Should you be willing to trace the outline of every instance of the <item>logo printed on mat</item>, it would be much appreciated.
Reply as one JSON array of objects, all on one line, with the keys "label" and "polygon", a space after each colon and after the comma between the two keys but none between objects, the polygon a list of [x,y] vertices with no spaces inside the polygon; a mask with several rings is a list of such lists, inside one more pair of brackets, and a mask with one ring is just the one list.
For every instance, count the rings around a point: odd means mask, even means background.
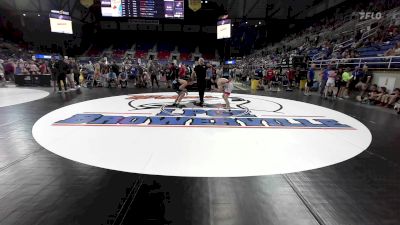
[{"label": "logo printed on mat", "polygon": [[[192,96],[187,97],[180,108],[172,106],[174,96],[152,95],[145,95],[143,96],[133,96],[126,98],[131,101],[127,104],[134,109],[130,114],[134,114],[137,110],[139,115],[130,115],[126,116],[127,112],[89,112],[76,114],[66,119],[55,122],[53,125],[58,126],[63,126],[74,125],[79,126],[110,125],[133,126],[161,126],[216,127],[228,127],[279,128],[287,128],[310,129],[322,128],[327,129],[331,128],[338,129],[355,129],[350,126],[339,122],[333,119],[320,116],[308,116],[305,118],[302,116],[290,116],[286,117],[278,113],[284,109],[280,104],[272,101],[267,101],[271,105],[269,109],[264,110],[254,113],[247,107],[253,101],[237,97],[231,97],[230,101],[233,105],[231,110],[223,109],[223,105],[218,102],[218,98],[210,96],[205,97],[211,101],[203,107],[197,107]],[[140,115],[140,112],[154,109],[158,110],[147,115]],[[260,115],[264,112],[272,112],[277,113],[275,118],[273,114],[267,117]],[[257,103],[262,104],[263,102]]]}]

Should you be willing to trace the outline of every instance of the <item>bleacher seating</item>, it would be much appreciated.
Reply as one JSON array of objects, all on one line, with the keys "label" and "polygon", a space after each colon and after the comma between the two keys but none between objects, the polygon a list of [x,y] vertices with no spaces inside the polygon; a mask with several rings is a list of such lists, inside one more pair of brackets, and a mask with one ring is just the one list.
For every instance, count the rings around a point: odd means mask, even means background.
[{"label": "bleacher seating", "polygon": [[151,49],[152,49],[155,43],[149,42],[138,42],[136,45],[136,50],[139,51],[147,52]]},{"label": "bleacher seating", "polygon": [[[191,61],[193,55],[196,51],[196,45],[192,43],[185,44],[185,43],[176,44],[172,42],[171,43],[163,42],[156,43],[151,41],[147,42],[143,41],[141,42],[137,41],[135,45],[135,53],[132,57],[137,58],[147,59],[150,53],[152,54],[156,54],[156,58],[161,62],[169,62],[173,56],[178,56],[180,61]],[[118,61],[123,59],[132,46],[132,43],[126,44],[113,44],[112,47],[104,45],[94,44],[91,47],[84,56],[87,57],[108,57],[113,58]],[[197,53],[202,55],[206,60],[215,60],[215,48],[212,46],[208,46],[200,49]],[[126,47],[131,46],[128,48]]]},{"label": "bleacher seating", "polygon": [[[350,16],[343,16],[347,13],[337,16],[338,20],[333,23],[327,24],[321,23],[320,25],[316,24],[298,33],[289,36],[280,42],[273,45],[254,52],[246,57],[253,62],[251,63],[259,64],[267,62],[274,66],[277,62],[281,62],[284,57],[296,55],[308,56],[312,61],[330,60],[335,63],[335,59],[341,59],[346,58],[349,62],[348,58],[357,58],[354,62],[351,60],[352,65],[359,65],[360,58],[371,57],[378,57],[385,56],[389,50],[394,48],[396,44],[400,41],[400,35],[393,37],[391,35],[398,33],[399,28],[398,23],[394,20],[396,14],[400,15],[400,2],[393,3],[394,7],[384,9],[386,16],[381,20],[376,20],[360,21],[358,17]],[[367,62],[369,67],[384,67],[389,66],[388,59],[373,58],[375,59],[363,59],[362,62]],[[233,35],[232,42],[239,41],[234,38],[242,36],[238,35]],[[389,67],[399,67],[400,64],[393,64]],[[358,30],[361,35],[355,41]],[[204,49],[200,49],[204,56]],[[238,28],[236,32],[240,32]]]},{"label": "bleacher seating", "polygon": [[173,43],[161,42],[159,44],[158,42],[157,48],[158,46],[158,51],[163,52],[170,52],[174,50],[175,45]]},{"label": "bleacher seating", "polygon": [[141,50],[137,50],[135,53],[135,58],[146,58],[147,56],[148,51]]},{"label": "bleacher seating", "polygon": [[124,50],[114,50],[112,56],[112,57],[117,58],[119,59],[124,57],[126,51]]},{"label": "bleacher seating", "polygon": [[195,52],[196,46],[196,44],[192,43],[181,43],[183,44],[179,45],[178,50],[181,54],[184,53],[191,53]]},{"label": "bleacher seating", "polygon": [[186,52],[181,52],[180,55],[180,60],[185,61],[191,60],[191,54]]},{"label": "bleacher seating", "polygon": [[215,58],[215,53],[207,52],[203,53],[202,52],[202,57],[206,60],[214,60]]},{"label": "bleacher seating", "polygon": [[160,51],[158,54],[158,59],[161,60],[168,60],[170,58],[171,54],[171,52],[167,51]]},{"label": "bleacher seating", "polygon": [[312,58],[319,53],[319,49],[317,48],[313,48],[309,50],[308,55],[311,59]]},{"label": "bleacher seating", "polygon": [[92,57],[96,57],[100,56],[100,55],[102,52],[103,51],[97,48],[93,47],[87,52],[87,56]]}]

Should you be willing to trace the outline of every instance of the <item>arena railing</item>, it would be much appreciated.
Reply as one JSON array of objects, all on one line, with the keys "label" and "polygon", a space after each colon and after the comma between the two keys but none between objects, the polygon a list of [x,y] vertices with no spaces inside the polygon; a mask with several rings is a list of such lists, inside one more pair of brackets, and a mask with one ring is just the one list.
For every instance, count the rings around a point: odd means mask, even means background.
[{"label": "arena railing", "polygon": [[312,63],[316,65],[318,68],[322,68],[331,65],[338,67],[339,65],[353,67],[367,65],[369,68],[374,69],[400,69],[400,56],[386,56],[382,57],[373,57],[353,58],[337,59],[315,60],[311,61],[310,64]]}]

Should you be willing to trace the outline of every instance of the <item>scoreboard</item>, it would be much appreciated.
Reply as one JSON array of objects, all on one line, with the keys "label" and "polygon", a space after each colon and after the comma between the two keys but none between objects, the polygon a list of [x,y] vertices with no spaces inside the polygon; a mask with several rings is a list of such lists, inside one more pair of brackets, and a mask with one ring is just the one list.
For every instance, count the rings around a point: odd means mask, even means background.
[{"label": "scoreboard", "polygon": [[150,18],[156,18],[160,19],[164,18],[171,19],[184,19],[184,0],[101,0],[101,7],[102,15],[106,17],[127,17]]}]

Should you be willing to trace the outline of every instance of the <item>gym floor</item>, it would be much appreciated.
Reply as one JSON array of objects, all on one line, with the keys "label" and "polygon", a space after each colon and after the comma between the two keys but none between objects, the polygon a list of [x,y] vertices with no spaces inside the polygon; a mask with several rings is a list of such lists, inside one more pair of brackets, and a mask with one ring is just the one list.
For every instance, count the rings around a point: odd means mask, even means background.
[{"label": "gym floor", "polygon": [[[243,224],[259,225],[272,224],[312,224],[369,225],[400,224],[400,155],[399,150],[400,130],[400,117],[392,110],[358,103],[352,100],[323,100],[317,95],[305,96],[299,91],[274,93],[241,91],[235,93],[265,95],[307,102],[340,111],[357,119],[370,129],[373,139],[368,149],[359,155],[347,161],[327,167],[303,172],[280,175],[234,178],[198,178],[157,176],[125,173],[86,165],[63,158],[48,151],[35,142],[32,136],[32,126],[42,116],[61,107],[88,100],[118,95],[153,92],[151,89],[115,89],[99,88],[90,90],[82,88],[78,91],[60,94],[52,92],[51,88],[38,88],[50,92],[50,95],[35,101],[0,108],[0,224],[169,224],[199,225],[212,224],[224,225]],[[71,149],[85,141],[84,137],[79,140],[70,140]],[[314,136],[302,143],[312,145]],[[167,89],[156,89],[161,92],[171,91]],[[330,146],[336,143],[325,143]]]}]

